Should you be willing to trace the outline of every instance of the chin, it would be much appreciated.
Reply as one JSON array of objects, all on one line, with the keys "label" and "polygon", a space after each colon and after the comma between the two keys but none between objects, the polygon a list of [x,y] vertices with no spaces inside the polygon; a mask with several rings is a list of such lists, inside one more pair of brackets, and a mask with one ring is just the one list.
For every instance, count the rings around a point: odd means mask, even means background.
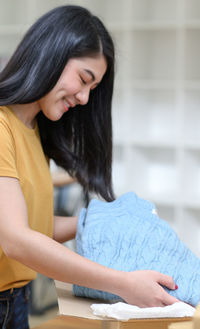
[{"label": "chin", "polygon": [[48,117],[49,120],[53,121],[57,121],[61,119],[64,113],[58,113],[56,114],[55,114],[51,116]]}]

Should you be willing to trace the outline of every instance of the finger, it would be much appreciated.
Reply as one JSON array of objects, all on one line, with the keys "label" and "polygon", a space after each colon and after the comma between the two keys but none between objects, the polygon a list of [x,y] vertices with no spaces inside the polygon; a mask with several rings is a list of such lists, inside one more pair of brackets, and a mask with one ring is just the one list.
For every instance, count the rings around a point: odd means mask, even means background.
[{"label": "finger", "polygon": [[178,289],[177,288],[177,287],[172,277],[164,274],[160,273],[161,275],[159,276],[159,280],[157,282],[162,285],[172,290]]},{"label": "finger", "polygon": [[173,304],[177,302],[180,302],[180,300],[179,300],[173,296],[172,296],[169,294],[165,292],[164,297],[163,295],[163,299],[162,301],[165,306]]}]

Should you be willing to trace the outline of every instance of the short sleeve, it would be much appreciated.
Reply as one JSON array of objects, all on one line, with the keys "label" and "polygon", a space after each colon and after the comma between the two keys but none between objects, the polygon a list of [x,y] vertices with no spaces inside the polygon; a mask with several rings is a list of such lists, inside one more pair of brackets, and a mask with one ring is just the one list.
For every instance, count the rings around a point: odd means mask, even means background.
[{"label": "short sleeve", "polygon": [[5,176],[14,177],[18,178],[17,168],[16,167],[16,161],[15,144],[13,136],[11,131],[7,123],[2,120],[0,120],[0,176]]}]

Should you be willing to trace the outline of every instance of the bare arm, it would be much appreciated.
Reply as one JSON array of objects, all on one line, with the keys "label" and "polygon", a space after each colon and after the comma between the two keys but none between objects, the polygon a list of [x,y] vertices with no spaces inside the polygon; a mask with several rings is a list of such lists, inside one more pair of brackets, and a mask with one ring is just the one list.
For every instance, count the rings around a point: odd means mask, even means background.
[{"label": "bare arm", "polygon": [[54,233],[53,237],[55,241],[62,243],[70,240],[74,238],[75,238],[77,224],[78,218],[76,217],[70,217],[58,216],[54,216]]},{"label": "bare arm", "polygon": [[59,170],[51,173],[52,177],[53,184],[55,187],[59,187],[71,184],[77,181],[75,180],[77,179],[70,177],[67,173],[60,170],[59,172]]},{"label": "bare arm", "polygon": [[100,265],[86,259],[80,256],[54,240],[38,232],[31,230],[28,224],[26,205],[24,199],[18,180],[13,178],[4,177],[0,177],[0,237],[1,245],[6,255],[51,278],[88,287],[107,291],[119,295],[129,303],[141,306],[161,306],[171,304],[178,300],[166,293],[160,284],[165,285],[171,289],[175,289],[175,285],[171,277],[152,271],[145,271],[125,272],[113,270]]}]

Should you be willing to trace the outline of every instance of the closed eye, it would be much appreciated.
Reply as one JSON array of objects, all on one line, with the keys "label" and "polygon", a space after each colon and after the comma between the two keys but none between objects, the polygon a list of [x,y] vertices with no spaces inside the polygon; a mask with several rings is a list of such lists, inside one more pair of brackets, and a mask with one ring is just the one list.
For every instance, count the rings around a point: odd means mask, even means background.
[{"label": "closed eye", "polygon": [[81,81],[84,85],[88,83],[80,76]]}]

